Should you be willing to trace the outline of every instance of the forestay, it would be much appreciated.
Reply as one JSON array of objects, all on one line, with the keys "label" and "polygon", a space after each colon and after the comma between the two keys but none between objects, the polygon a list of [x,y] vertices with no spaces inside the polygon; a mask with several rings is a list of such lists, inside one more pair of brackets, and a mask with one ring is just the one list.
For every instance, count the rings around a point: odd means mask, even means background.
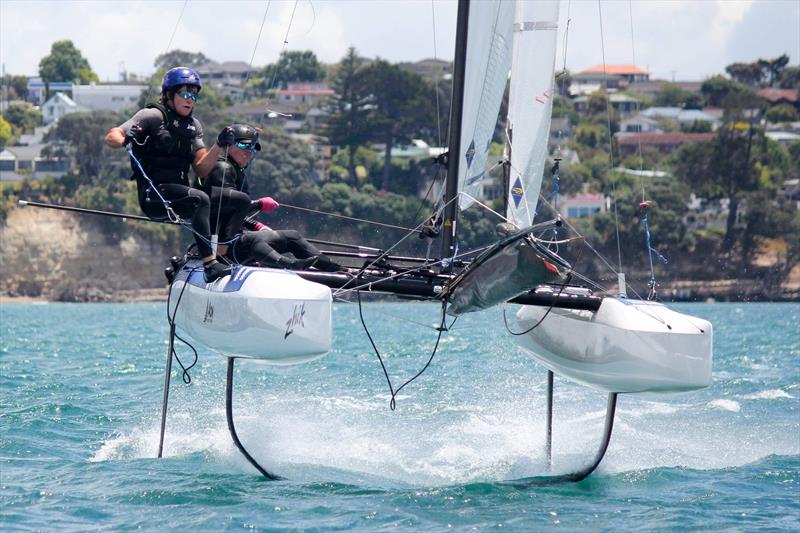
[{"label": "forestay", "polygon": [[[461,147],[458,183],[458,190],[474,197],[480,196],[481,181],[485,178],[487,158],[499,112],[511,62],[513,21],[515,3],[501,0],[471,2],[470,9],[461,136]],[[465,209],[473,203],[472,199],[462,195],[459,201],[460,209]]]},{"label": "forestay", "polygon": [[521,228],[529,226],[534,218],[546,159],[554,90],[554,75],[558,22],[558,0],[541,0],[534,2],[516,2],[517,6],[513,38],[513,54],[509,100],[508,125],[511,151],[510,158],[511,167],[507,195],[508,201],[507,216],[509,221]]}]

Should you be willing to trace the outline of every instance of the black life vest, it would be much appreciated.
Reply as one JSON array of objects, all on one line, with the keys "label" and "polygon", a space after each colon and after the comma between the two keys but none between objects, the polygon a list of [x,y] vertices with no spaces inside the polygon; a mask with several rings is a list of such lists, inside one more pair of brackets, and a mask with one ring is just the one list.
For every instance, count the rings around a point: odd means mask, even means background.
[{"label": "black life vest", "polygon": [[[150,103],[145,108],[156,108],[162,113],[163,119],[156,132],[149,132],[149,136],[144,144],[132,143],[133,153],[142,165],[146,174],[155,184],[174,183],[188,185],[188,170],[194,158],[192,147],[198,133],[193,116],[184,117],[160,103]],[[131,167],[134,173],[132,178],[140,182],[145,181],[137,165],[131,160]]]},{"label": "black life vest", "polygon": [[225,154],[219,156],[212,169],[205,178],[198,178],[197,184],[200,188],[207,189],[211,187],[218,187],[231,188],[241,191],[245,189],[244,179],[246,179],[244,169],[231,159],[226,159]]}]

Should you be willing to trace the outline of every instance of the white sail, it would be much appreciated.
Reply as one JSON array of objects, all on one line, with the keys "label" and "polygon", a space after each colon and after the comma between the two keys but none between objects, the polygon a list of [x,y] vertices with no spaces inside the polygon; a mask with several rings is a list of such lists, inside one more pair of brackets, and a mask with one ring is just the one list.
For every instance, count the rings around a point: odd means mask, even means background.
[{"label": "white sail", "polygon": [[[483,0],[470,2],[463,111],[462,119],[460,160],[458,182],[458,190],[474,197],[479,196],[481,183],[485,176],[487,158],[510,68],[512,45],[512,35],[515,3],[507,0]],[[459,201],[460,209],[465,209],[473,203],[471,198],[462,195]]]},{"label": "white sail", "polygon": [[554,92],[554,75],[558,22],[558,0],[539,0],[530,2],[518,1],[513,40],[514,44],[509,101],[508,126],[511,139],[510,176],[507,193],[508,203],[507,216],[511,222],[522,228],[530,225],[535,214],[545,164]]}]

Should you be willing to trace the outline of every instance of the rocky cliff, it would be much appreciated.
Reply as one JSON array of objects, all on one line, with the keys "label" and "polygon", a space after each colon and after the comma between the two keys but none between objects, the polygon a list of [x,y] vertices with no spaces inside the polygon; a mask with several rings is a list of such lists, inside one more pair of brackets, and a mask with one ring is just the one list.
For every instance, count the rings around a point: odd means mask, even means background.
[{"label": "rocky cliff", "polygon": [[39,297],[52,301],[124,301],[138,299],[164,298],[166,282],[163,271],[173,251],[167,251],[135,237],[129,237],[121,241],[114,242],[98,230],[95,219],[91,216],[28,207],[10,210],[5,226],[0,227],[0,295],[11,296]]}]

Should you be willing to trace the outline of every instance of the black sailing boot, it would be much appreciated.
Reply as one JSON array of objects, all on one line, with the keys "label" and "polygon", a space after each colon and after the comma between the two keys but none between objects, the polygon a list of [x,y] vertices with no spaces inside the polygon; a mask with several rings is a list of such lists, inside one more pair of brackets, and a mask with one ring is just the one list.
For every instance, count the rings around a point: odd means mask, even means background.
[{"label": "black sailing boot", "polygon": [[224,265],[215,260],[211,260],[211,261],[204,263],[204,278],[206,283],[210,283],[220,278],[231,274],[232,270],[232,267]]}]

